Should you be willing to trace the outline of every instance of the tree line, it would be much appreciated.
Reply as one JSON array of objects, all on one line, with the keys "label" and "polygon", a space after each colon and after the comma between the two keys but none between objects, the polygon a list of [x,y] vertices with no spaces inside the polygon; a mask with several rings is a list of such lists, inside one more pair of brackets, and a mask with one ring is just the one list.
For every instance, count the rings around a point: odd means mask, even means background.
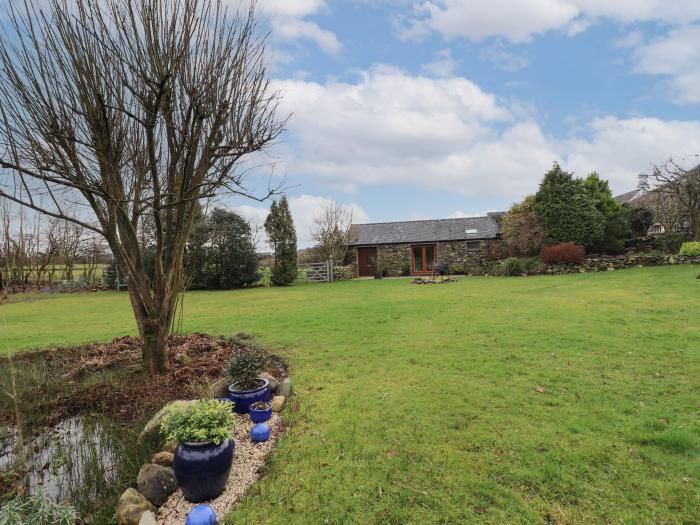
[{"label": "tree line", "polygon": [[[655,167],[651,173],[640,175],[641,198],[634,204],[616,202],[607,182],[594,171],[584,178],[578,178],[567,172],[557,163],[545,174],[536,193],[513,205],[502,219],[503,240],[500,249],[502,256],[530,257],[538,254],[543,246],[572,243],[594,253],[618,254],[624,251],[626,246],[635,239],[646,236],[651,226],[657,222],[663,225],[667,238],[676,251],[682,241],[691,238],[700,239],[698,220],[700,209],[700,168],[685,170],[671,161],[663,167]],[[500,251],[491,247],[491,251]]]}]

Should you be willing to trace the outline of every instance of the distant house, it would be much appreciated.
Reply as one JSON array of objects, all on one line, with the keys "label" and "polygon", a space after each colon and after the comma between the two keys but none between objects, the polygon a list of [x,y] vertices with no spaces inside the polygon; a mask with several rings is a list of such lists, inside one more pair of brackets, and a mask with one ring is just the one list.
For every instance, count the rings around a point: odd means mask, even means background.
[{"label": "distant house", "polygon": [[[615,196],[614,199],[621,204],[627,204],[634,207],[639,207],[646,208],[653,211],[656,215],[658,211],[658,207],[654,200],[655,196],[653,193],[645,191],[641,189],[637,189]],[[647,231],[647,235],[654,236],[664,234],[667,230],[666,226],[660,222],[656,222],[651,225]],[[682,222],[677,226],[684,228],[688,227],[688,222]]]},{"label": "distant house", "polygon": [[482,242],[495,239],[500,236],[500,213],[491,213],[481,217],[360,224],[353,224],[350,231],[346,263],[353,265],[357,276],[374,276],[378,271],[388,276],[413,275],[429,275],[442,269],[449,270],[452,265],[463,264],[472,257],[480,257]]}]

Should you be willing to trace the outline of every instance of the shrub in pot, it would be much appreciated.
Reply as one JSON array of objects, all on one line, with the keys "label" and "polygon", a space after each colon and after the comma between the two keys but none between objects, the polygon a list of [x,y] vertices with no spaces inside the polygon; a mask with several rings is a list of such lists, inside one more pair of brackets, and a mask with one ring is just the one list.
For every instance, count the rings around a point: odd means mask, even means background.
[{"label": "shrub in pot", "polygon": [[240,414],[248,413],[250,405],[259,401],[269,401],[270,395],[269,380],[259,377],[266,360],[266,356],[261,350],[252,346],[245,348],[239,348],[229,362],[227,372],[231,382],[228,396],[234,403],[234,411]]},{"label": "shrub in pot", "polygon": [[270,403],[263,401],[258,401],[258,402],[251,404],[249,408],[249,412],[251,420],[255,423],[262,423],[267,421],[270,419],[272,412],[272,406]]},{"label": "shrub in pot", "polygon": [[203,400],[183,408],[173,408],[167,412],[161,425],[161,430],[168,441],[178,441],[173,463],[176,479],[185,499],[195,503],[215,498],[223,491],[229,476],[233,459],[235,446],[231,433],[234,417],[228,402],[216,400]]}]

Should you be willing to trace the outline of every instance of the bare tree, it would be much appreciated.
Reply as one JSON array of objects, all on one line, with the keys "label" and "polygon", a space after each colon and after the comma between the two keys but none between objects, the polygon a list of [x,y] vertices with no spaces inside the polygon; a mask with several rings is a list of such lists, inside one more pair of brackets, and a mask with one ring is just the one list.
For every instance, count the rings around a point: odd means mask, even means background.
[{"label": "bare tree", "polygon": [[690,231],[695,240],[700,241],[700,164],[691,169],[685,169],[670,158],[663,166],[654,166],[650,174],[640,174],[640,188],[653,194],[662,195],[676,202],[689,226]]},{"label": "bare tree", "polygon": [[687,212],[684,208],[675,194],[663,191],[654,191],[644,196],[644,203],[652,211],[657,222],[662,223],[666,232],[678,231],[682,229],[684,221],[687,221]]},{"label": "bare tree", "polygon": [[342,260],[345,256],[350,229],[352,222],[352,209],[334,202],[330,202],[318,215],[314,217],[314,223],[311,234],[312,240],[316,242],[315,249],[323,260],[327,260],[331,259],[334,261]]},{"label": "bare tree", "polygon": [[[0,42],[0,169],[0,196],[45,214],[73,222],[102,235],[128,279],[131,303],[143,342],[143,366],[153,374],[167,368],[165,345],[182,285],[182,260],[197,203],[204,198],[227,192],[264,200],[276,190],[270,186],[264,195],[255,195],[245,187],[245,175],[251,170],[250,154],[262,150],[280,135],[286,122],[277,116],[279,96],[268,86],[265,39],[256,26],[255,0],[247,10],[231,12],[218,0],[47,0],[48,8],[41,12],[31,0],[21,3],[11,1],[7,34]],[[145,215],[154,221],[154,275],[148,275],[137,228]],[[68,213],[67,201],[79,211]]]}]

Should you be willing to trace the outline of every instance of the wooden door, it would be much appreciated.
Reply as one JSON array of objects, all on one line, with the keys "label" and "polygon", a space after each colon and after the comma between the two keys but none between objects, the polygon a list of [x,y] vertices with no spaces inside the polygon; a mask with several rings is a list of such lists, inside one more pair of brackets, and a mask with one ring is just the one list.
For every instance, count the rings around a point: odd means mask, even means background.
[{"label": "wooden door", "polygon": [[377,247],[362,247],[358,249],[358,276],[365,277],[374,276],[377,270]]},{"label": "wooden door", "polygon": [[412,248],[412,274],[417,275],[431,274],[435,268],[436,258],[436,251],[434,245],[414,245]]}]

